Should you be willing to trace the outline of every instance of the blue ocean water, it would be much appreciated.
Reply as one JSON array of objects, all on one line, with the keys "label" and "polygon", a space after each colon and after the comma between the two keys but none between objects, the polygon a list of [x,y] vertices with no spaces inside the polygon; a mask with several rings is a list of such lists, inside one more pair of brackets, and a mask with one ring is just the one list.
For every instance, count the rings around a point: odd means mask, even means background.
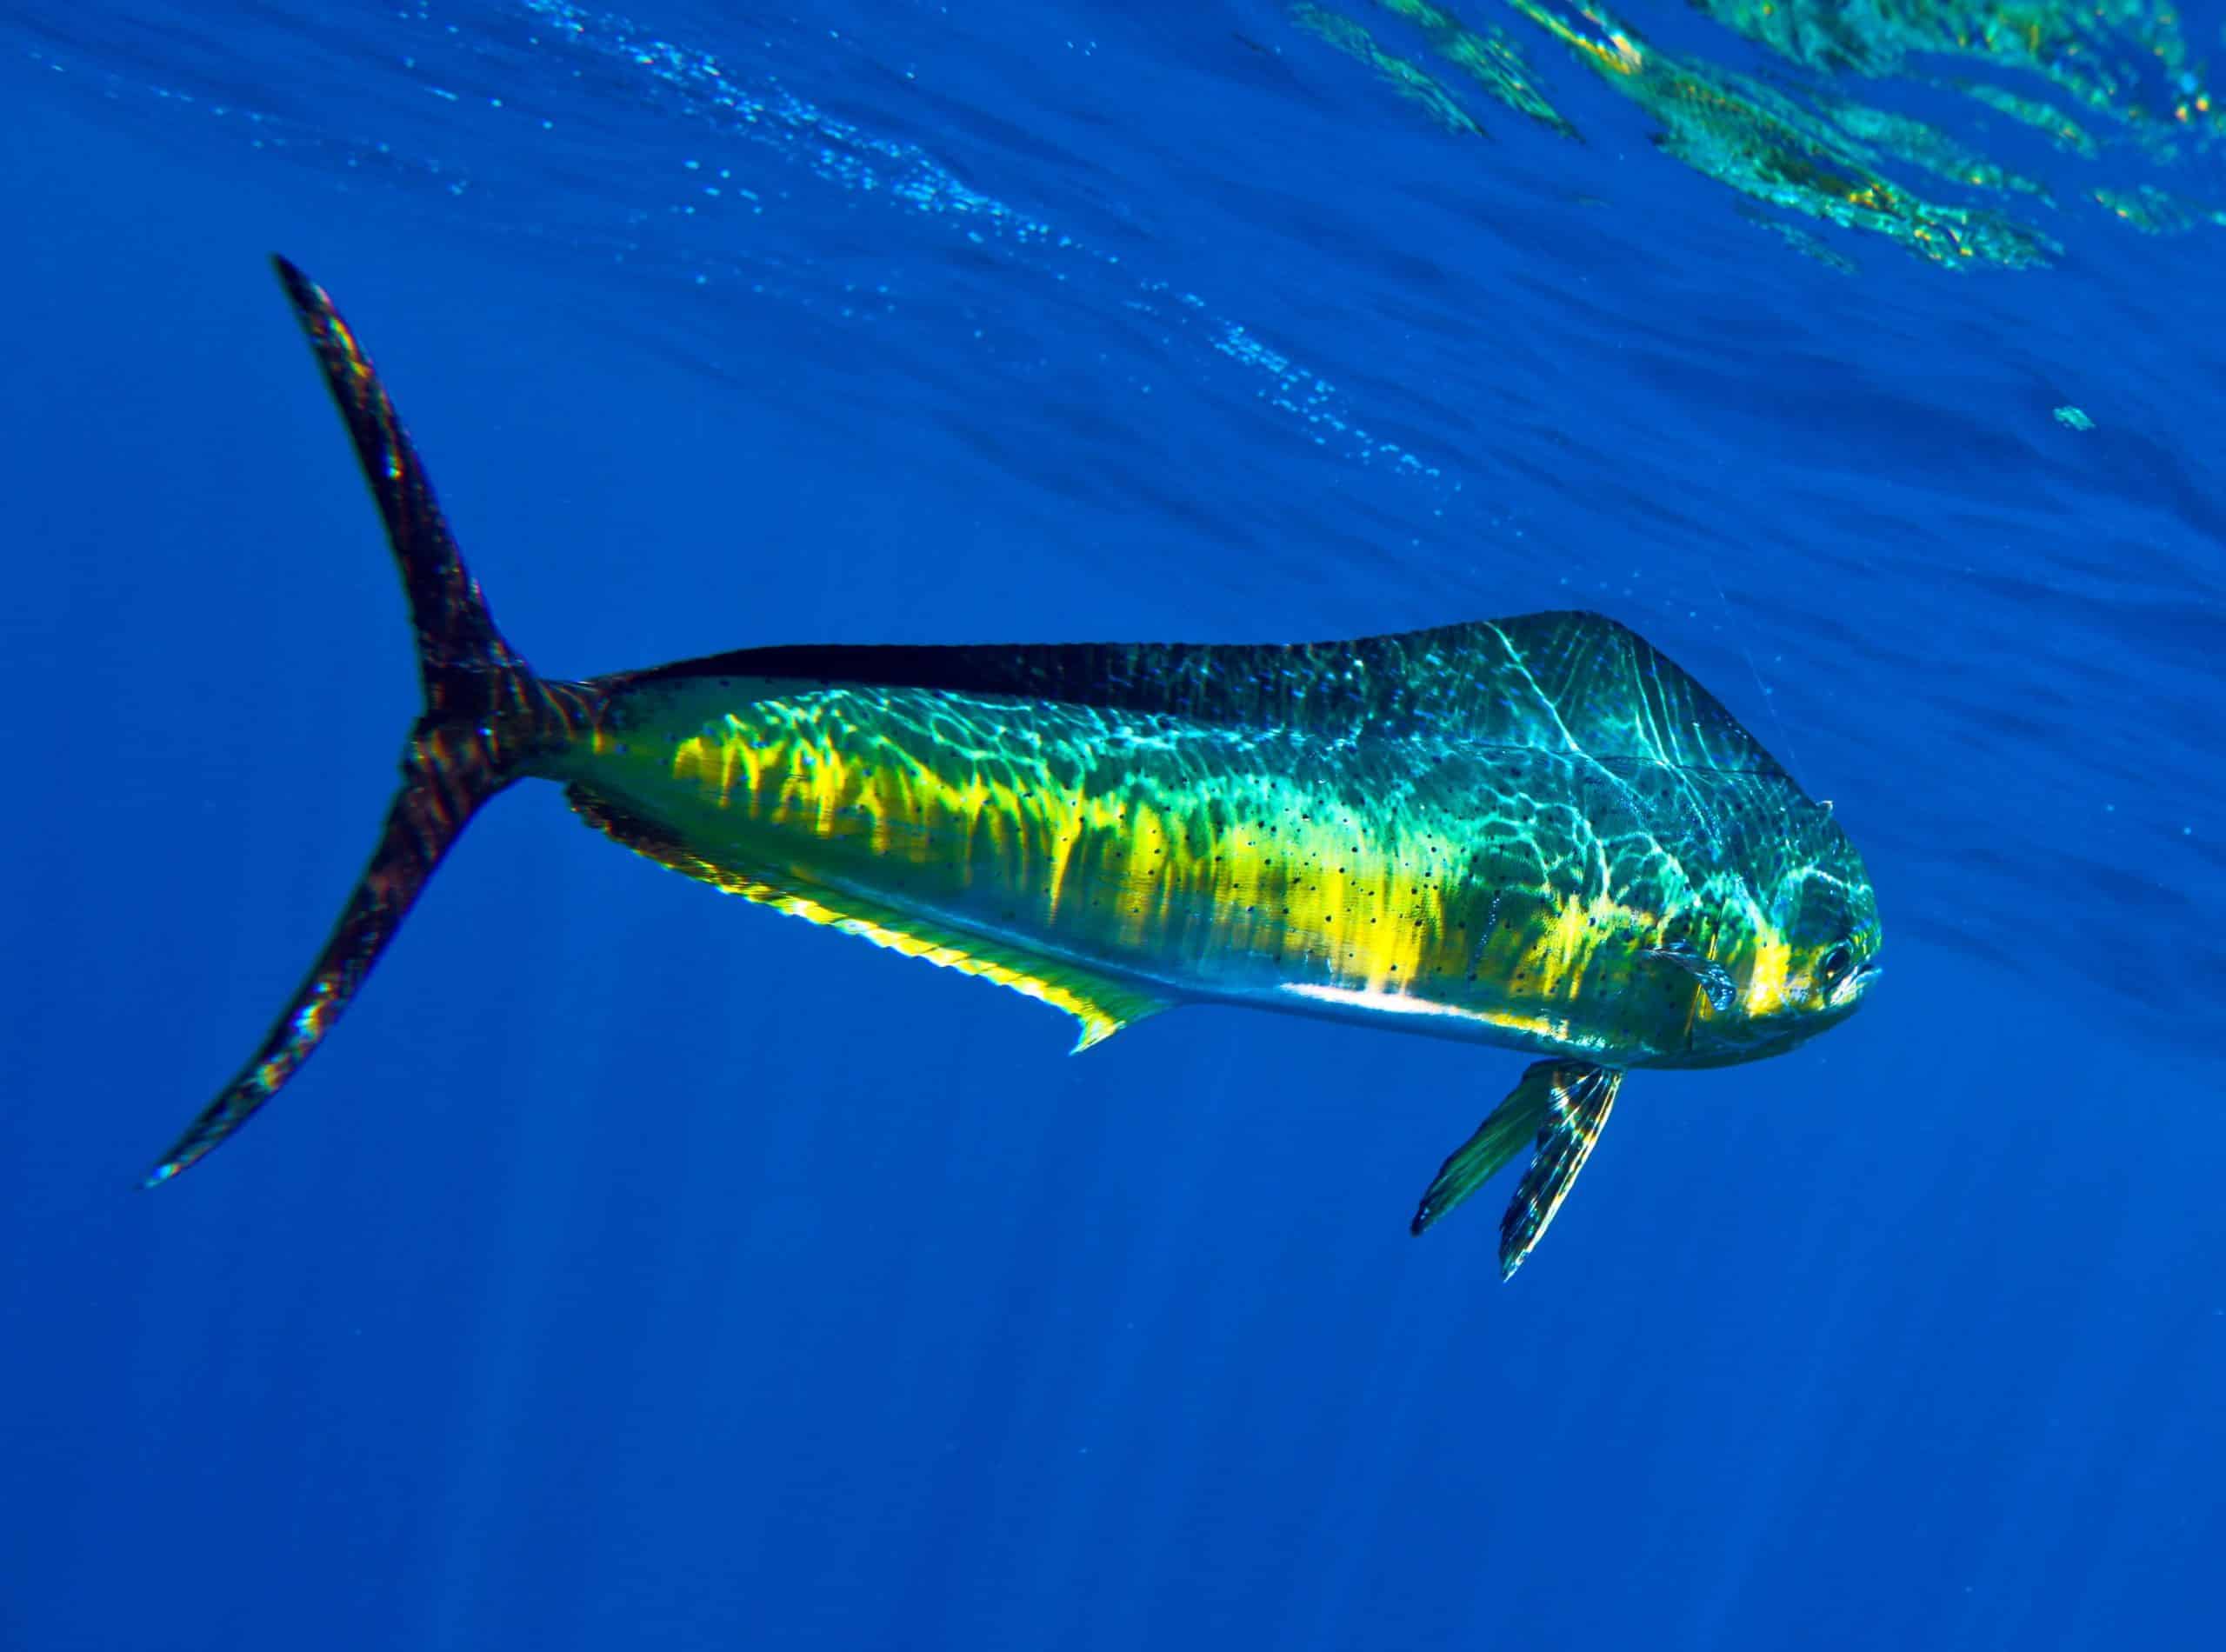
[{"label": "blue ocean water", "polygon": [[[1284,6],[824,5],[748,16],[703,3],[15,4],[1,12],[9,592],[4,1045],[11,1100],[0,1112],[0,1647],[76,1648],[2202,1648],[2226,1640],[2212,1569],[2226,1534],[2226,1126],[2218,1109],[2226,964],[2224,283],[2216,223],[2149,236],[2094,205],[2093,178],[2226,198],[2217,148],[2083,157],[2006,120],[1963,127],[2048,187],[2017,204],[2061,250],[2040,267],[1945,269],[1877,236],[1746,201],[1651,141],[1658,122],[1543,33],[1524,49],[1581,143],[1460,89],[1478,133],[1448,126]],[[1696,673],[1847,823],[1879,887],[1889,976],[1849,1026],[1781,1061],[1634,1080],[1570,1205],[1517,1280],[1498,1283],[1490,1195],[1416,1242],[1404,1222],[1429,1176],[1513,1082],[1521,1056],[1291,1018],[1189,1009],[1069,1060],[1070,1026],[1036,1003],[716,896],[582,832],[546,789],[506,796],[474,825],[330,1047],[236,1144],[159,1194],[132,1181],[251,1048],[319,941],[370,847],[416,695],[401,598],[343,437],[262,258],[280,250],[330,285],[383,367],[507,631],[545,670],[581,675],[763,642],[1338,636],[1574,604],[1613,613]],[[1634,6],[1634,28],[1791,95],[1819,85],[1697,11]],[[1848,77],[1838,89],[1945,124],[1943,80]],[[1410,22],[1357,3],[1341,14],[1408,63],[1436,62]]]}]

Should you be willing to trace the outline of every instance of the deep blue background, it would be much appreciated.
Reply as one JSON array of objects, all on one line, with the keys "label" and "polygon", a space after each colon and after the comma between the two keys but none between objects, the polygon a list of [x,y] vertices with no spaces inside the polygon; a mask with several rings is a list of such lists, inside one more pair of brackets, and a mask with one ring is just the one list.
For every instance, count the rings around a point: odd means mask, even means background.
[{"label": "deep blue background", "polygon": [[[5,539],[0,1170],[0,1644],[10,1648],[2216,1647],[2226,1316],[2221,485],[2222,230],[2143,240],[2062,191],[2056,269],[1951,275],[1835,230],[1853,276],[1795,256],[1648,145],[1644,117],[1541,50],[1583,148],[1479,106],[1494,145],[1439,132],[1266,4],[1135,13],[836,8],[744,24],[647,0],[631,23],[546,7],[24,10],[0,31]],[[415,693],[401,603],[343,436],[260,256],[281,248],[334,289],[388,376],[507,631],[546,670],[582,674],[764,641],[1323,636],[1583,602],[1634,623],[1708,681],[1850,826],[1880,888],[1890,976],[1849,1028],[1783,1062],[1636,1081],[1553,1235],[1512,1287],[1496,1283],[1490,1197],[1418,1243],[1403,1223],[1429,1175],[1511,1082],[1519,1057],[1283,1017],[1189,1009],[1069,1061],[1067,1023],[1029,1002],[715,896],[581,832],[552,791],[508,796],[474,827],[329,1050],[234,1147],[157,1196],[131,1181],[251,1047],[319,939],[369,848]]]}]

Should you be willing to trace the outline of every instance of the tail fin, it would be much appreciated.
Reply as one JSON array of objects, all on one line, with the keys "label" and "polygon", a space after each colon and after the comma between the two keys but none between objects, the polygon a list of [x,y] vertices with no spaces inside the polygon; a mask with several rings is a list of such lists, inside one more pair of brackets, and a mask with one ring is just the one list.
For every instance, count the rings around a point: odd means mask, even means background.
[{"label": "tail fin", "polygon": [[402,576],[417,638],[424,706],[403,757],[403,784],[391,806],[374,855],[311,971],[248,1065],[202,1113],[143,1180],[149,1188],[168,1181],[220,1145],[286,1083],[336,1023],[407,915],[422,888],[478,808],[515,778],[519,760],[569,730],[577,709],[568,692],[543,685],[498,632],[439,510],[422,464],[367,356],[324,291],[283,258],[273,262],[351,436]]}]

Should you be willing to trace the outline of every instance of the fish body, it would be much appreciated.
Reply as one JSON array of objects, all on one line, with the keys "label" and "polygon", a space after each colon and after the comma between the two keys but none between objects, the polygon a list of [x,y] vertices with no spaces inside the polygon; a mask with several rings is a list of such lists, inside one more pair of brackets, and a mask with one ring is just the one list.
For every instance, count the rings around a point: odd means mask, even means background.
[{"label": "fish body", "polygon": [[1176,1003],[1230,1003],[1509,1047],[1542,1058],[1435,1181],[1413,1222],[1419,1233],[1529,1143],[1535,1157],[1503,1225],[1502,1265],[1512,1273],[1557,1209],[1630,1068],[1716,1065],[1778,1054],[1845,1017],[1876,977],[1880,936],[1871,886],[1845,833],[1703,687],[1626,627],[1590,612],[1536,614],[1352,641],[1288,645],[1074,644],[763,647],[571,683],[538,678],[496,630],[376,373],[323,291],[282,261],[279,270],[354,437],[411,597],[427,699],[380,849],[317,966],[256,1058],[149,1177],[165,1181],[223,1139],[284,1082],[337,1017],[456,833],[485,800],[519,779],[556,781],[583,819],[629,848],[711,886],[1023,991],[1075,1016],[1083,1048]]},{"label": "fish body", "polygon": [[[1159,1004],[1209,1000],[1353,1019],[1623,1067],[1703,1064],[1783,1046],[1816,1026],[1783,1021],[1791,980],[1780,885],[1845,841],[1835,824],[1686,676],[1628,629],[1597,615],[1561,612],[1349,642],[1289,646],[1060,645],[752,649],[586,684],[602,715],[537,769],[566,783],[581,813],[619,840],[695,876],[867,934],[987,958],[1081,1019],[1085,1043]],[[1721,1010],[1661,953],[1683,943],[1718,962],[1735,998]]]}]

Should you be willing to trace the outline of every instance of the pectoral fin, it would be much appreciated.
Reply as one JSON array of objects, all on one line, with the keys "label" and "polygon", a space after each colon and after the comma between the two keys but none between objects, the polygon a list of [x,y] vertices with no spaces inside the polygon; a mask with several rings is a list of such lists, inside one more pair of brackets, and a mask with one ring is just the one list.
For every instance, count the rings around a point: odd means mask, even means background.
[{"label": "pectoral fin", "polygon": [[1729,1009],[1736,999],[1736,985],[1723,965],[1697,953],[1689,943],[1679,942],[1669,947],[1643,949],[1642,956],[1674,966],[1692,976],[1706,996],[1712,1010],[1721,1012]]},{"label": "pectoral fin", "polygon": [[1417,1236],[1461,1202],[1536,1139],[1545,1123],[1551,1102],[1550,1082],[1564,1064],[1547,1060],[1530,1066],[1515,1088],[1461,1148],[1444,1161],[1410,1220],[1410,1232]]},{"label": "pectoral fin", "polygon": [[1603,1126],[1623,1076],[1622,1072],[1581,1062],[1547,1060],[1535,1063],[1466,1143],[1446,1160],[1424,1195],[1410,1227],[1418,1236],[1468,1196],[1516,1156],[1527,1142],[1535,1144],[1534,1156],[1503,1220],[1500,1256],[1503,1277],[1511,1276],[1549,1225]]},{"label": "pectoral fin", "polygon": [[1587,1159],[1607,1120],[1623,1077],[1622,1070],[1570,1065],[1558,1068],[1554,1075],[1546,1120],[1537,1136],[1536,1151],[1502,1220],[1499,1255],[1503,1279],[1510,1277],[1543,1236]]}]

